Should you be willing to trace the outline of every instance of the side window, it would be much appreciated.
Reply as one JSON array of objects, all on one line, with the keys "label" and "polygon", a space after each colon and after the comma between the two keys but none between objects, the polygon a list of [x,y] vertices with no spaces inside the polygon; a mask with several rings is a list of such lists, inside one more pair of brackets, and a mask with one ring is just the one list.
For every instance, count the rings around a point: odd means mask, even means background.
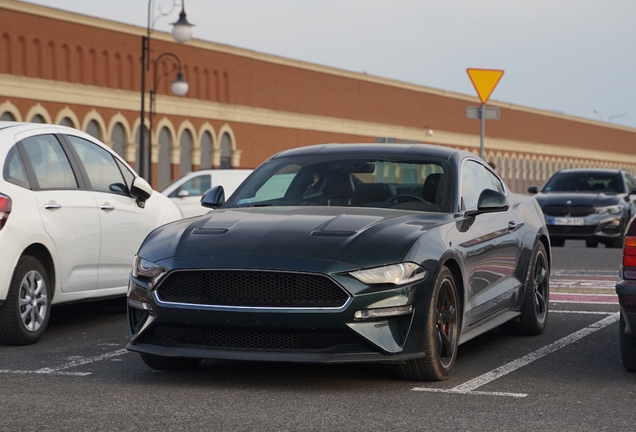
[{"label": "side window", "polygon": [[462,167],[462,191],[461,193],[466,209],[472,209],[476,208],[478,199],[481,192],[486,189],[491,189],[503,193],[505,192],[500,180],[482,165],[472,160],[467,160]]},{"label": "side window", "polygon": [[9,150],[3,171],[3,176],[5,180],[9,182],[25,188],[29,188],[29,184],[27,178],[25,169],[21,158],[16,146],[14,146]]},{"label": "side window", "polygon": [[114,157],[108,151],[89,141],[78,137],[69,135],[68,138],[72,146],[77,153],[84,167],[89,179],[91,189],[96,191],[105,192],[110,192],[124,195],[128,195],[128,188],[117,164]]},{"label": "side window", "polygon": [[68,159],[61,145],[55,136],[51,135],[39,135],[22,140],[22,145],[28,156],[29,161],[33,169],[40,189],[69,189],[78,188],[78,184]]},{"label": "side window", "polygon": [[627,187],[627,192],[630,193],[631,193],[632,189],[636,186],[636,184],[632,175],[628,173],[626,173],[625,176]]},{"label": "side window", "polygon": [[130,191],[131,186],[132,188],[132,183],[135,177],[135,176],[127,166],[117,159],[115,159],[118,166],[125,180],[128,191]]},{"label": "side window", "polygon": [[204,194],[211,186],[211,179],[210,175],[201,175],[191,179],[186,182],[176,190],[169,196],[177,196],[180,191],[184,190],[188,192],[190,196],[199,196]]}]

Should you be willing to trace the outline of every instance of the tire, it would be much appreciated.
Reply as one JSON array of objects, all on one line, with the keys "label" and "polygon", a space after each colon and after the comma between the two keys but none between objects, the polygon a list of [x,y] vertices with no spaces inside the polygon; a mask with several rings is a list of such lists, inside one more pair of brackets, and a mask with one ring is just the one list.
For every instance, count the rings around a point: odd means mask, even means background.
[{"label": "tire", "polygon": [[598,245],[598,240],[594,239],[586,239],[585,241],[587,249],[588,248],[596,248]]},{"label": "tire", "polygon": [[193,358],[169,357],[159,356],[146,353],[140,353],[143,362],[149,367],[155,370],[183,371],[195,369],[201,361],[201,359]]},{"label": "tire", "polygon": [[7,298],[0,308],[0,342],[12,345],[28,345],[36,343],[41,337],[47,327],[50,317],[51,301],[49,277],[44,267],[36,258],[29,256],[23,256],[19,260],[15,268],[11,281]]},{"label": "tire", "polygon": [[558,247],[563,247],[565,243],[565,239],[559,238],[551,238],[550,241],[551,242],[551,246]]},{"label": "tire", "polygon": [[532,257],[530,272],[524,295],[523,303],[521,309],[521,315],[515,320],[502,324],[501,328],[504,332],[509,334],[538,335],[542,333],[545,328],[548,317],[549,295],[549,276],[550,272],[546,250],[543,243],[539,242],[535,247]]},{"label": "tire", "polygon": [[623,248],[624,238],[623,236],[619,237],[619,238],[612,240],[609,241],[605,244],[607,248]]},{"label": "tire", "polygon": [[620,318],[620,349],[622,362],[625,368],[626,369],[631,372],[636,372],[636,338],[625,334],[625,330],[626,326],[622,311],[621,311]]},{"label": "tire", "polygon": [[409,360],[399,366],[400,375],[404,378],[412,380],[441,381],[448,378],[455,363],[459,338],[460,314],[461,307],[458,298],[456,284],[452,274],[447,267],[443,267],[437,277],[428,311],[424,332],[423,349],[425,356],[420,358]]}]

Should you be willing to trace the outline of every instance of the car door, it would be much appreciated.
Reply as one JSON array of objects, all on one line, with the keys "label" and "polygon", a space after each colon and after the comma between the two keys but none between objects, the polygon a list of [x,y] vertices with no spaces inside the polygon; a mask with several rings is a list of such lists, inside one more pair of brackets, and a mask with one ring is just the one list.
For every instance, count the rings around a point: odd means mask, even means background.
[{"label": "car door", "polygon": [[78,172],[73,169],[72,163],[57,136],[52,134],[44,134],[25,138],[17,145],[25,164],[25,168],[36,199],[43,226],[55,245],[59,259],[55,264],[56,268],[56,277],[63,292],[90,290],[97,288],[98,269],[101,243],[99,215],[94,197],[89,191],[80,189],[83,180],[78,177]]},{"label": "car door", "polygon": [[[470,323],[474,324],[507,307],[520,283],[515,277],[515,269],[521,253],[521,243],[517,238],[517,231],[521,226],[521,221],[517,221],[513,212],[510,210],[476,215],[470,226],[471,237],[470,252],[468,258],[470,269],[469,283],[471,291],[469,295]],[[491,189],[505,194],[505,189],[499,178],[481,163],[475,160],[467,159],[462,165],[462,176],[461,195],[466,210],[476,209],[479,195],[484,189]]]},{"label": "car door", "polygon": [[90,141],[73,135],[65,135],[81,163],[90,193],[96,202],[101,229],[101,243],[97,285],[99,289],[126,287],[134,255],[145,237],[156,226],[155,218],[152,212],[141,205],[128,193],[134,176],[125,165],[116,159],[109,151]]}]

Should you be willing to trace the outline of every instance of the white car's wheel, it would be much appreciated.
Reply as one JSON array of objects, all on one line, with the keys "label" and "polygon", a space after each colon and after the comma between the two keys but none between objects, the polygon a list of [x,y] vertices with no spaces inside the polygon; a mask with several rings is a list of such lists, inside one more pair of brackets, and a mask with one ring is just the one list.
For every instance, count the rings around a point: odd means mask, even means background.
[{"label": "white car's wheel", "polygon": [[50,315],[50,288],[48,275],[44,267],[36,258],[29,256],[22,256],[18,262],[12,278],[7,298],[0,308],[0,342],[15,345],[29,345],[38,341],[47,327]]}]

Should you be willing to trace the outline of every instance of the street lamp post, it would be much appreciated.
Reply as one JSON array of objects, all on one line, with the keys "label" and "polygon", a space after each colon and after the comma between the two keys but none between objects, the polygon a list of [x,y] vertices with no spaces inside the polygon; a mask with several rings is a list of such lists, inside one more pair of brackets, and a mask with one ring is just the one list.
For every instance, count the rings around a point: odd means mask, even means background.
[{"label": "street lamp post", "polygon": [[[166,52],[168,53],[163,53],[156,58],[154,65],[153,86],[150,92],[149,126],[150,131],[148,141],[149,153],[148,174],[148,180],[152,185],[152,162],[151,158],[152,152],[152,142],[153,116],[155,112],[156,91],[158,82],[158,80],[169,74],[170,72],[165,73],[158,77],[157,76],[157,71],[160,60],[164,57],[171,57],[175,60],[178,71],[176,79],[172,81],[171,86],[172,93],[180,97],[186,95],[189,89],[189,84],[184,78],[180,59],[174,53]],[[174,65],[172,70],[175,69]]]},{"label": "street lamp post", "polygon": [[[139,138],[139,167],[140,175],[150,183],[151,150],[150,144],[146,150],[145,127],[145,102],[146,80],[146,73],[150,68],[150,37],[154,22],[151,18],[151,13],[154,0],[149,0],[148,7],[146,35],[142,35],[141,78],[141,104],[140,115]],[[179,20],[172,24],[173,26],[172,35],[176,42],[185,43],[191,38],[192,32],[192,25],[186,20],[185,5],[185,0],[182,0]],[[171,10],[165,13],[160,10],[160,14],[158,18],[169,15],[178,5],[173,1],[173,6]],[[179,67],[181,78],[183,78],[179,61]],[[153,129],[149,129],[149,135],[150,137]],[[148,162],[146,162],[146,156],[148,156]]]}]

